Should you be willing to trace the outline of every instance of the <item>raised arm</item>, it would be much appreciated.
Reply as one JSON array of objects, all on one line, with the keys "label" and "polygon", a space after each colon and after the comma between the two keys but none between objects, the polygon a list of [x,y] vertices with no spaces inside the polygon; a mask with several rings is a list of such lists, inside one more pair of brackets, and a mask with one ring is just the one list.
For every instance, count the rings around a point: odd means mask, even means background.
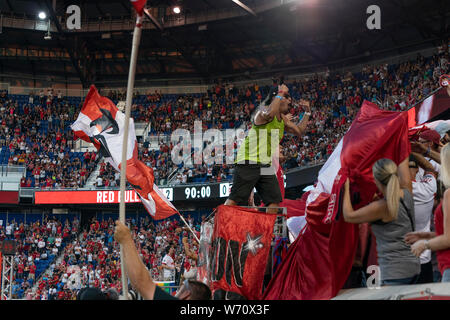
[{"label": "raised arm", "polygon": [[280,102],[281,104],[282,99],[284,99],[284,95],[288,93],[289,90],[287,86],[283,84],[283,85],[279,86],[278,89],[278,95],[275,97],[273,99],[267,110],[262,110],[258,111],[255,117],[254,121],[256,125],[262,125],[271,121],[272,121],[273,118],[279,114]]},{"label": "raised arm", "polygon": [[402,189],[408,189],[412,194],[412,182],[411,175],[409,169],[409,157],[408,157],[398,165],[398,169],[397,169],[399,180],[401,190]]},{"label": "raised arm", "polygon": [[434,169],[433,165],[422,155],[418,153],[414,152],[412,152],[412,154],[415,158],[419,166],[424,169],[425,173],[432,173],[437,179],[437,173]]},{"label": "raised arm", "polygon": [[307,127],[310,118],[311,112],[310,105],[309,101],[303,100],[301,100],[300,103],[305,109],[306,110],[303,117],[301,121],[298,125],[294,123],[285,115],[281,115],[285,124],[286,131],[294,134],[298,136],[298,137],[302,137]]},{"label": "raised arm", "polygon": [[384,218],[387,211],[387,205],[385,200],[378,200],[371,203],[357,210],[354,210],[351,203],[350,194],[350,184],[349,179],[346,180],[343,201],[343,214],[345,222],[356,224],[376,221]]},{"label": "raised arm", "polygon": [[190,250],[188,242],[186,237],[183,237],[182,241],[183,243],[184,248],[186,256],[196,261],[198,260],[198,257],[196,253]]},{"label": "raised arm", "polygon": [[440,153],[435,151],[430,148],[427,147],[423,144],[419,142],[413,141],[411,143],[411,147],[413,152],[421,154],[430,158],[440,164],[441,163],[440,154]]},{"label": "raised arm", "polygon": [[139,256],[130,232],[129,228],[119,221],[116,221],[116,227],[114,237],[122,246],[126,272],[133,286],[141,295],[145,300],[153,300],[156,285],[151,277],[149,272],[143,263]]}]

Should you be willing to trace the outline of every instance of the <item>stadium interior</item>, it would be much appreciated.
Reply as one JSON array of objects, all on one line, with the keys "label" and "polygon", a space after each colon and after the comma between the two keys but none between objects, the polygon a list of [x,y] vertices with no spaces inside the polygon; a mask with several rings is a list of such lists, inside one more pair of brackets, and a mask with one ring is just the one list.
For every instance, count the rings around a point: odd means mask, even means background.
[{"label": "stadium interior", "polygon": [[[288,112],[299,122],[307,111],[296,102],[305,99],[313,101],[311,118],[302,140],[291,134],[286,134],[281,142],[282,164],[286,199],[297,199],[316,182],[318,173],[350,126],[364,99],[377,104],[384,110],[405,111],[420,99],[438,88],[441,74],[449,73],[450,1],[388,0],[375,1],[382,8],[382,29],[368,31],[366,10],[374,1],[364,0],[335,1],[327,0],[246,0],[244,7],[231,0],[147,0],[138,56],[131,112],[139,148],[139,159],[154,170],[156,184],[199,235],[202,222],[229,196],[234,170],[234,164],[198,164],[174,163],[171,152],[175,146],[171,136],[176,129],[194,130],[194,121],[201,121],[202,130],[217,129],[224,133],[228,129],[248,131],[252,123],[252,115],[269,93],[275,80],[283,78],[294,102]],[[121,288],[119,248],[114,241],[114,221],[119,218],[118,192],[121,176],[97,151],[93,145],[77,138],[71,127],[79,114],[91,84],[120,108],[125,105],[135,14],[130,0],[0,0],[0,240],[15,239],[17,248],[9,294],[2,291],[2,299],[55,300],[73,300],[81,287]],[[176,262],[188,270],[195,263],[185,256],[181,238],[187,237],[192,250],[198,249],[193,236],[177,216],[158,221],[152,219],[141,203],[130,192],[127,196],[126,220],[130,225],[144,262],[154,278],[162,281],[161,260],[167,243],[176,244]],[[71,15],[66,9],[74,5],[81,9],[80,28],[70,29]],[[238,143],[233,139],[232,154],[237,155]],[[198,150],[190,145],[191,156]],[[74,274],[85,275],[75,281]],[[255,195],[256,206],[262,201]]]}]

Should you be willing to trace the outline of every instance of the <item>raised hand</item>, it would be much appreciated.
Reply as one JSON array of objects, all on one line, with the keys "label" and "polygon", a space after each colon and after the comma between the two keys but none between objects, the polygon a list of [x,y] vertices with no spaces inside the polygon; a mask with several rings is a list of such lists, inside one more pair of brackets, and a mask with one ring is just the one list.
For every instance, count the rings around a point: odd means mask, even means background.
[{"label": "raised hand", "polygon": [[427,147],[423,144],[419,142],[415,141],[411,141],[411,148],[412,152],[416,152],[420,154],[424,154],[427,150]]},{"label": "raised hand", "polygon": [[294,118],[294,116],[290,113],[289,113],[285,115],[287,119],[287,120],[292,122],[292,121]]},{"label": "raised hand", "polygon": [[299,101],[299,105],[303,107],[305,110],[305,112],[311,112],[310,103],[308,100],[302,99]]}]

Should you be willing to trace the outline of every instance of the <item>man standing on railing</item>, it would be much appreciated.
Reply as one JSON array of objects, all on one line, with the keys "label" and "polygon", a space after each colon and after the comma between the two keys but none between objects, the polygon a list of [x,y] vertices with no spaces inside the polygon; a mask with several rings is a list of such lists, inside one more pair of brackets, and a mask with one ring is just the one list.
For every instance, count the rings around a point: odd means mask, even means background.
[{"label": "man standing on railing", "polygon": [[225,205],[238,205],[247,206],[249,197],[255,187],[265,206],[269,207],[276,208],[282,200],[282,196],[274,168],[274,161],[279,161],[277,156],[273,162],[273,155],[278,155],[278,146],[284,135],[285,130],[301,137],[307,126],[311,114],[309,102],[303,100],[299,103],[306,110],[301,122],[297,125],[291,122],[292,116],[288,113],[292,100],[289,94],[289,88],[283,84],[274,88],[255,115],[254,122],[245,139],[242,143],[238,152],[230,196],[225,203]]}]

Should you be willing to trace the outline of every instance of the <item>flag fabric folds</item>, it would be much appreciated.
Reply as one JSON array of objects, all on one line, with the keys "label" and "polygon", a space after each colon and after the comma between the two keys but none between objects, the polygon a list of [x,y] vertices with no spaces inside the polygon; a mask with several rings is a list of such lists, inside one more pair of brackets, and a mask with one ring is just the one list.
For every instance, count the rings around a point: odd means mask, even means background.
[{"label": "flag fabric folds", "polygon": [[144,7],[145,7],[147,0],[130,0],[135,9],[138,14],[138,15],[142,15]]},{"label": "flag fabric folds", "polygon": [[214,229],[212,239],[211,276],[212,288],[213,292],[220,289],[229,292],[236,293],[250,300],[261,299],[263,281],[271,245],[276,215],[258,212],[252,209],[247,209],[236,206],[230,206],[220,205],[217,209],[214,219]]},{"label": "flag fabric folds", "polygon": [[343,286],[351,270],[359,240],[358,225],[346,223],[343,219],[341,211],[341,201],[343,186],[348,177],[351,183],[351,195],[353,206],[357,209],[371,202],[377,189],[372,176],[372,166],[378,159],[389,158],[398,164],[407,158],[410,152],[410,144],[408,140],[408,114],[380,110],[376,105],[365,100],[350,128],[320,171],[317,184],[308,196],[306,203],[306,225],[289,249],[287,257],[279,267],[264,293],[265,300],[317,299],[329,299],[334,297]]},{"label": "flag fabric folds", "polygon": [[[116,170],[120,171],[122,158],[122,149],[125,119],[125,115],[119,111],[113,102],[109,99],[100,95],[95,86],[91,86],[77,120],[71,126],[75,136],[87,142],[93,143],[100,155],[104,157],[106,162],[110,163]],[[153,169],[148,167],[138,159],[138,147],[134,127],[134,120],[130,119],[129,127],[126,170],[126,177],[128,181],[133,187],[147,210],[155,220],[164,219],[178,212],[172,204],[159,189],[154,182]]]},{"label": "flag fabric folds", "polygon": [[[409,110],[411,118],[415,117],[415,123],[418,125],[424,124],[426,122],[430,122],[435,121],[440,119],[445,120],[450,118],[450,95],[448,87],[443,87],[435,93],[413,108]],[[410,125],[411,128],[415,125]]]},{"label": "flag fabric folds", "polygon": [[211,218],[211,220],[202,222],[201,227],[199,249],[198,253],[197,272],[197,280],[202,282],[209,286],[210,285],[211,277],[210,271],[211,271],[210,265],[211,261],[209,257],[211,251],[212,243],[212,238],[214,227],[214,218]]}]

